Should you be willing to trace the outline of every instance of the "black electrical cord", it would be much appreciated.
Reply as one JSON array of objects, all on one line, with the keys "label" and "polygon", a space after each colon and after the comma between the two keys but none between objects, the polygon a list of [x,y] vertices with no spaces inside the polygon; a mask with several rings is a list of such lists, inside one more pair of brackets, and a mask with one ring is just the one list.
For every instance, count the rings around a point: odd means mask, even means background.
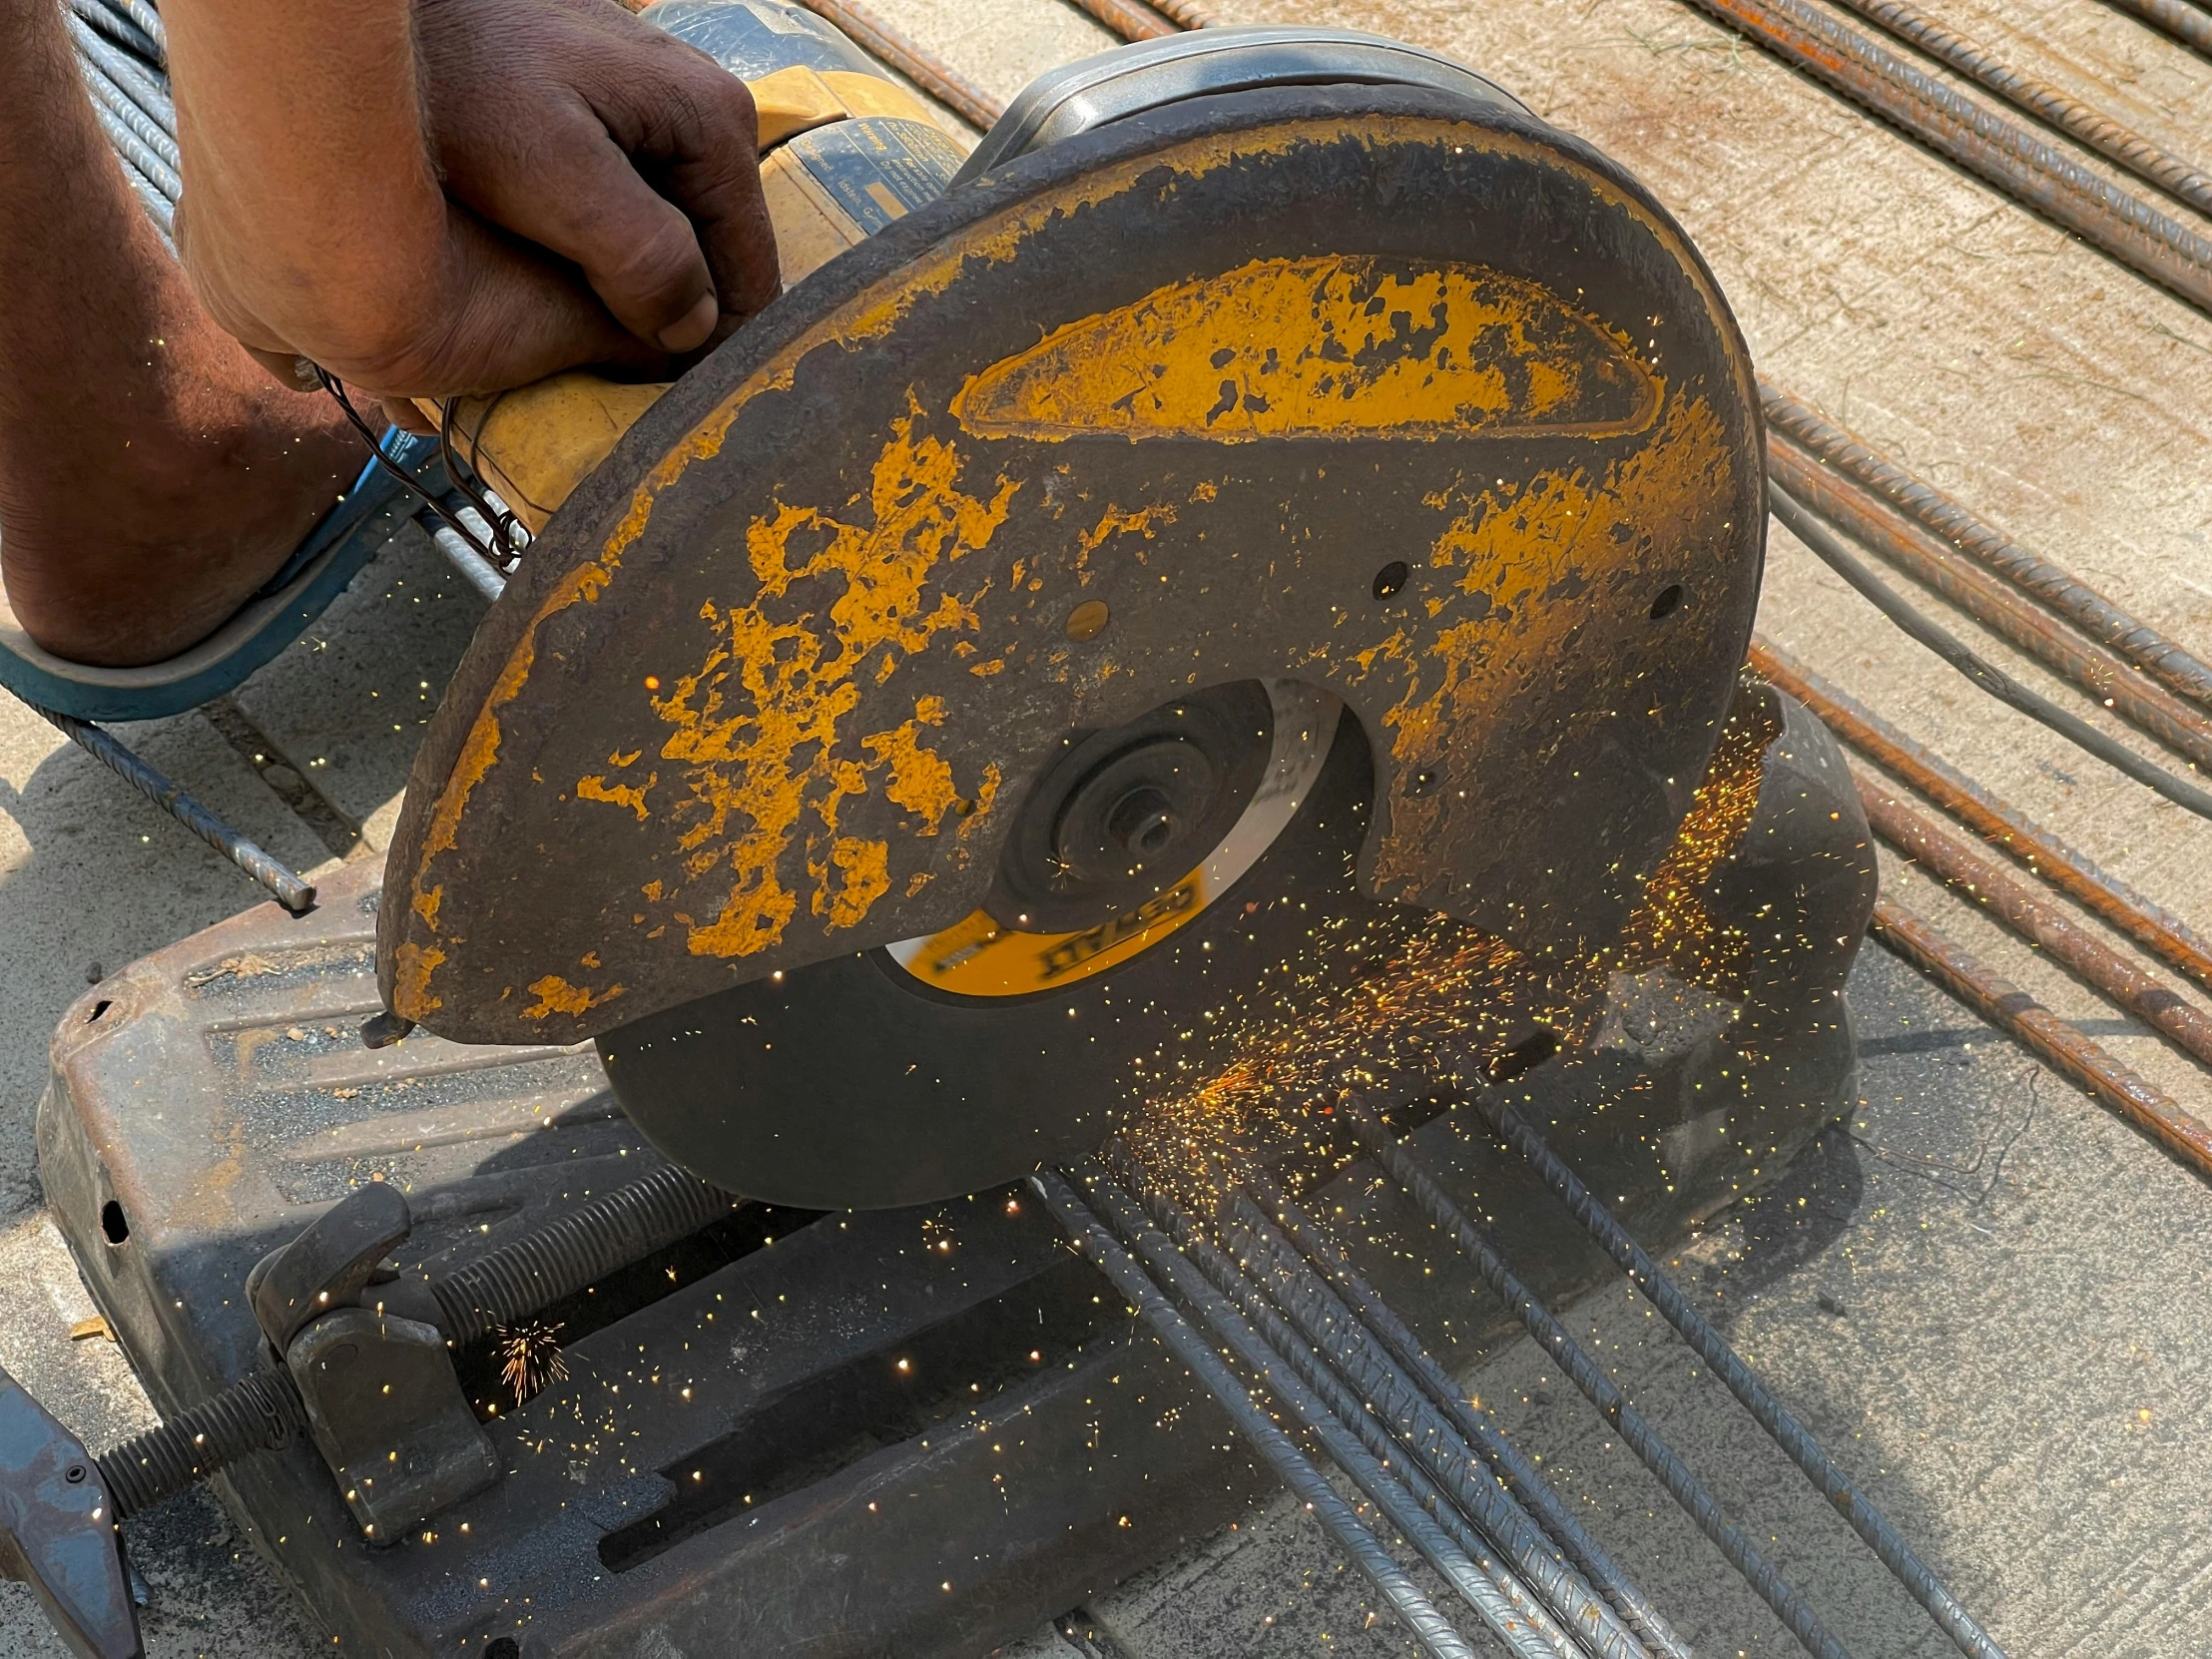
[{"label": "black electrical cord", "polygon": [[2212,796],[2149,763],[2107,735],[2011,679],[1920,612],[1855,557],[1832,530],[1785,490],[1769,482],[1769,509],[1796,537],[1906,633],[1954,667],[1979,689],[2043,725],[2130,778],[2201,818],[2212,820]]},{"label": "black electrical cord", "polygon": [[487,560],[496,563],[498,556],[478,538],[442,499],[428,490],[410,473],[391,459],[384,449],[378,435],[354,406],[340,381],[319,365],[302,358],[312,369],[321,386],[336,402],[356,432],[366,444],[380,467],[421,500],[450,529]]}]

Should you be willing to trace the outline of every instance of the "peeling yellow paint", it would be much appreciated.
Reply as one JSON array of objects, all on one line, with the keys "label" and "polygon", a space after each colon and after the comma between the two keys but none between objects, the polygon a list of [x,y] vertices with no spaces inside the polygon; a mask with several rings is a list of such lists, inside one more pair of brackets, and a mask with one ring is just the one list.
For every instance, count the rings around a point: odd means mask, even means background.
[{"label": "peeling yellow paint", "polygon": [[1086,432],[1247,440],[1268,437],[1430,439],[1470,433],[1618,435],[1643,429],[1657,409],[1656,384],[1623,338],[1537,282],[1471,264],[1408,269],[1375,255],[1256,260],[1229,273],[1165,285],[1133,303],[1069,323],[970,379],[952,399],[952,413],[975,435],[1051,438]]},{"label": "peeling yellow paint", "polygon": [[[689,930],[692,953],[743,957],[778,943],[800,903],[781,866],[810,814],[832,839],[828,858],[808,856],[813,908],[838,926],[853,926],[889,885],[881,844],[834,836],[839,802],[866,789],[869,773],[888,770],[893,800],[936,821],[956,798],[949,766],[916,743],[912,726],[877,736],[866,766],[840,755],[844,721],[860,701],[859,674],[895,667],[943,634],[975,630],[974,599],[933,583],[941,569],[987,546],[1019,486],[1000,477],[987,498],[959,488],[962,460],[951,444],[917,432],[918,407],[898,421],[875,463],[865,521],[851,523],[824,509],[781,502],[751,522],[746,545],[759,592],[747,605],[706,609],[717,639],[706,660],[653,706],[672,730],[661,759],[684,766],[682,799],[667,809],[695,879],[724,866],[733,882],[715,917]],[[796,605],[784,603],[803,582],[811,591]],[[808,602],[825,582],[835,597]]]},{"label": "peeling yellow paint", "polygon": [[622,995],[624,987],[617,985],[596,993],[587,988],[575,986],[559,975],[549,974],[531,983],[526,989],[539,999],[535,1004],[522,1010],[523,1017],[541,1021],[556,1013],[577,1017]]},{"label": "peeling yellow paint", "polygon": [[[1594,476],[1582,468],[1542,471],[1523,481],[1503,480],[1459,500],[1459,511],[1430,549],[1431,567],[1458,573],[1451,605],[1460,617],[1437,630],[1427,651],[1415,657],[1401,635],[1384,644],[1380,654],[1405,662],[1412,672],[1403,697],[1383,718],[1400,771],[1446,766],[1449,736],[1488,730],[1501,702],[1557,673],[1567,641],[1592,615],[1584,596],[1608,570],[1637,555],[1637,536],[1651,536],[1683,553],[1725,554],[1730,544],[1719,523],[1734,495],[1733,453],[1720,418],[1705,398],[1673,399],[1650,439]],[[1391,832],[1376,867],[1381,880],[1419,880],[1427,840],[1439,830],[1445,805],[1442,796],[1393,802]]]},{"label": "peeling yellow paint", "polygon": [[642,786],[608,785],[603,776],[588,776],[579,780],[574,791],[577,799],[611,804],[627,808],[633,812],[640,823],[647,821],[650,816],[645,794],[658,782],[658,773],[652,773]]}]

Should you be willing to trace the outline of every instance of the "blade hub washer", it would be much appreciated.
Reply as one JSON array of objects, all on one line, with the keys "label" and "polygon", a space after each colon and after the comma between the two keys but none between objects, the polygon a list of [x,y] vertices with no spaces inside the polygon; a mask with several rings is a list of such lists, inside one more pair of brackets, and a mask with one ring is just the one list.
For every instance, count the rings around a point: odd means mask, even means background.
[{"label": "blade hub washer", "polygon": [[1250,681],[1214,688],[1165,705],[1112,731],[1070,735],[1063,753],[1034,783],[1010,832],[984,909],[1001,925],[1032,932],[1071,932],[1099,925],[1157,898],[1203,862],[1237,824],[1268,768],[1273,716],[1266,688]]}]

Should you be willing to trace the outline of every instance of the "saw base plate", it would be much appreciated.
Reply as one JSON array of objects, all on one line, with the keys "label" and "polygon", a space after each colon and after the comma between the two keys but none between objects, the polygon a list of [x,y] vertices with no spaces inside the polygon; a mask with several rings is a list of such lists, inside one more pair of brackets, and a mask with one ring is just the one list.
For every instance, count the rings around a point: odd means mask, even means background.
[{"label": "saw base plate", "polygon": [[[985,1653],[1231,1520],[1271,1488],[1227,1423],[1018,1185],[920,1208],[826,1214],[755,1207],[552,1311],[569,1376],[519,1406],[501,1392],[496,1356],[467,1351],[459,1366],[501,1459],[503,1479],[393,1547],[365,1548],[325,1467],[304,1443],[241,1464],[216,1486],[235,1519],[347,1651],[472,1659],[734,1651],[833,1655]],[[92,989],[64,1019],[39,1123],[40,1168],[54,1213],[96,1301],[165,1415],[204,1399],[252,1366],[258,1333],[240,1291],[249,1266],[355,1183],[398,1183],[419,1219],[403,1268],[448,1264],[541,1225],[583,1197],[635,1179],[655,1156],[623,1116],[589,1048],[473,1048],[422,1034],[370,1053],[356,1030],[378,1005],[372,947],[380,868],[348,869],[304,919],[265,905],[148,958]],[[1504,1084],[1644,1240],[1666,1242],[1770,1176],[1856,1097],[1852,1034],[1836,992],[1850,955],[1759,991],[1768,1040],[1747,1060],[1739,1005],[1665,966],[1616,975],[1593,1036]],[[1557,1303],[1611,1271],[1519,1163],[1445,1114],[1415,1129],[1416,1109],[1398,1115],[1462,1204],[1478,1195],[1522,1276]],[[1426,1229],[1378,1210],[1369,1169],[1358,1165],[1322,1179],[1316,1207],[1355,1212],[1360,1264],[1447,1366],[1466,1370],[1513,1333],[1445,1262],[1427,1276],[1404,1248]],[[1786,873],[1821,915],[1857,902],[1816,875],[1854,832],[1831,820],[1815,767],[1776,765],[1778,740],[1747,840],[1780,834],[1777,863],[1740,855],[1737,871]],[[1741,877],[1706,889],[1733,916],[1772,907],[1772,885]]]}]

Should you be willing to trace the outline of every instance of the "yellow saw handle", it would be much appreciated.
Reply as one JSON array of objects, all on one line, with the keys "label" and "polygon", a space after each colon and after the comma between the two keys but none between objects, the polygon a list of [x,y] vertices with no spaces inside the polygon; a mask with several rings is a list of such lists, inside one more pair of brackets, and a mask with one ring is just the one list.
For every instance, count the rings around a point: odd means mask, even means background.
[{"label": "yellow saw handle", "polygon": [[[962,158],[919,99],[891,80],[868,74],[796,65],[748,82],[758,112],[764,193],[777,240],[782,282],[788,287],[915,205],[917,180],[941,187]],[[450,405],[454,447],[534,535],[636,422],[672,382],[625,383],[577,369],[496,395],[459,397]],[[852,143],[807,145],[791,142],[846,123],[857,123],[838,135]],[[433,422],[444,422],[448,409],[436,399],[415,399],[416,407]]]}]

